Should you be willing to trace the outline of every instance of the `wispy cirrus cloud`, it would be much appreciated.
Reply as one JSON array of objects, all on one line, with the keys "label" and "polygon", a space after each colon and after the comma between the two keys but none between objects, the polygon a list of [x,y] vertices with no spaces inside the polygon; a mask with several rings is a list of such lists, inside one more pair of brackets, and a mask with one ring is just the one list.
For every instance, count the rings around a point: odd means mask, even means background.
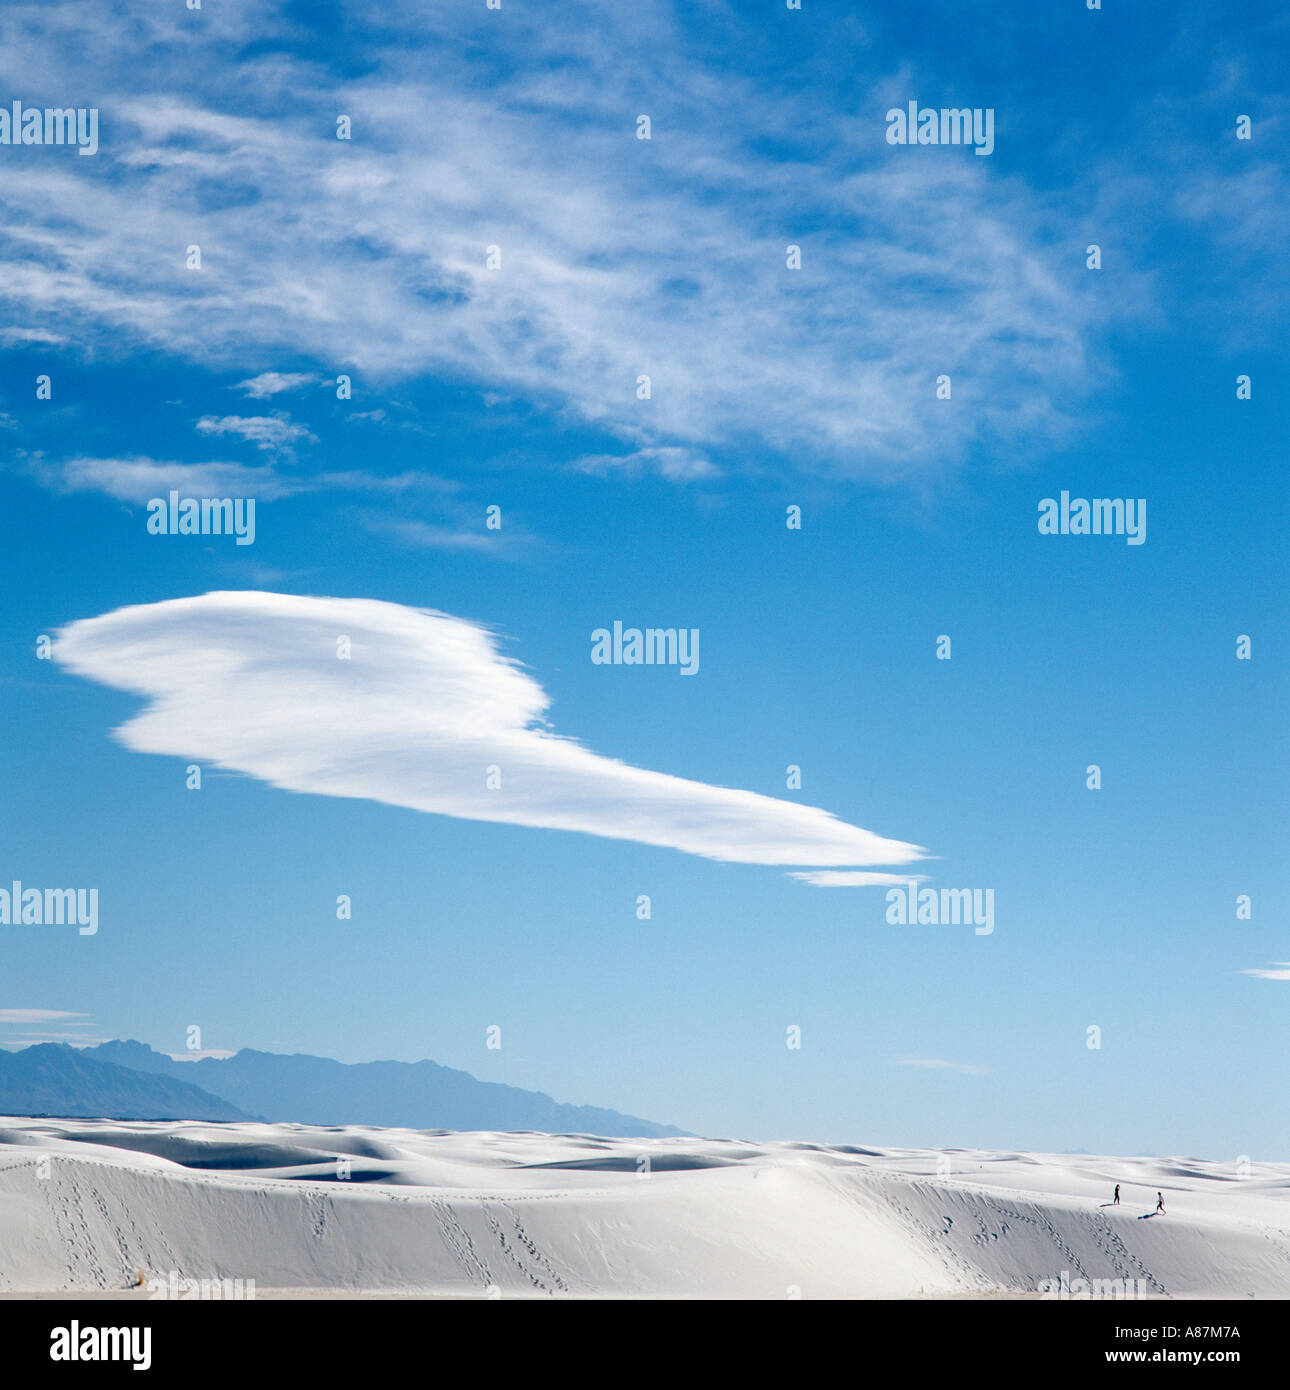
[{"label": "wispy cirrus cloud", "polygon": [[27,459],[20,464],[21,471],[45,487],[68,492],[97,492],[124,502],[142,503],[175,489],[185,496],[244,496],[266,501],[323,491],[335,491],[389,495],[422,492],[438,498],[455,492],[460,484],[433,474],[411,471],[383,476],[359,470],[344,470],[309,474],[283,473],[270,464],[252,466],[226,460],[192,463],[143,457],[75,457],[63,460]]},{"label": "wispy cirrus cloud", "polygon": [[301,441],[316,442],[316,438],[306,426],[292,421],[285,413],[276,413],[270,416],[228,416],[222,417],[204,416],[197,421],[195,427],[199,434],[218,436],[230,435],[241,438],[263,450],[281,450]]},{"label": "wispy cirrus cloud", "polygon": [[46,330],[26,327],[9,326],[0,329],[0,344],[6,347],[19,346],[62,346],[68,341],[63,335]]},{"label": "wispy cirrus cloud", "polygon": [[[631,766],[554,732],[546,725],[547,695],[517,662],[502,655],[492,632],[460,618],[373,600],[316,598],[257,592],[228,592],[126,608],[69,625],[57,634],[53,657],[70,672],[146,697],[146,708],[114,732],[119,742],[136,751],[188,757],[252,776],[284,790],[364,799],[472,820],[572,831],[657,846],[721,861],[771,865],[857,865],[910,863],[924,854],[920,848],[841,821],[825,810]],[[349,637],[352,656],[336,659],[339,635]]]},{"label": "wispy cirrus cloud", "polygon": [[366,518],[365,525],[373,533],[390,537],[411,549],[440,550],[497,551],[502,546],[502,534],[481,529],[431,523],[414,519],[382,516]]},{"label": "wispy cirrus cloud", "polygon": [[[74,338],[101,346],[144,345],[213,365],[282,351],[385,380],[437,374],[598,426],[628,447],[591,456],[595,467],[655,471],[678,480],[714,475],[755,453],[859,475],[897,477],[943,467],[983,439],[1009,446],[1074,429],[1074,403],[1095,378],[1090,335],[1108,307],[1064,278],[1068,215],[973,159],[895,158],[883,138],[882,105],[896,96],[892,73],[864,72],[872,112],[824,115],[812,99],[729,68],[715,81],[677,6],[653,0],[619,13],[581,2],[492,24],[395,2],[370,26],[360,5],[343,5],[348,62],[277,4],[257,7],[255,28],[224,14],[203,19],[205,43],[192,44],[191,18],[132,0],[101,21],[80,7],[13,5],[0,22],[8,47],[41,53],[41,78],[71,80],[59,57],[74,8],[82,32],[73,75],[101,90],[113,124],[94,172],[69,162],[13,163],[0,195],[10,239],[0,251],[0,298]],[[654,109],[652,139],[639,141],[631,92]],[[266,371],[242,384],[273,395],[285,375]],[[954,376],[954,404],[934,398],[939,373]],[[272,55],[241,57],[248,32]],[[183,248],[201,244],[202,269],[188,269]],[[335,140],[338,111],[352,122],[351,139]],[[801,246],[801,269],[788,270],[788,246]]]},{"label": "wispy cirrus cloud", "polygon": [[95,493],[129,504],[145,505],[174,491],[185,497],[239,497],[268,502],[323,493],[353,494],[356,500],[405,505],[412,500],[427,516],[415,517],[405,514],[363,509],[349,520],[408,549],[454,551],[507,560],[521,560],[543,543],[515,521],[508,522],[504,533],[487,529],[483,506],[472,508],[461,499],[462,485],[455,480],[416,470],[380,475],[357,469],[307,473],[270,464],[252,466],[230,461],[186,462],[139,457],[77,457],[51,461],[38,456],[19,459],[12,468],[50,491],[65,493]]},{"label": "wispy cirrus cloud", "polygon": [[295,391],[318,382],[318,375],[311,373],[283,373],[275,371],[266,371],[246,380],[236,383],[233,389],[239,390],[253,399],[261,399],[270,398],[279,394]]},{"label": "wispy cirrus cloud", "polygon": [[444,495],[433,499],[425,510],[436,512],[432,520],[385,512],[366,512],[358,520],[372,534],[390,539],[400,546],[413,550],[455,552],[487,556],[507,560],[520,560],[540,550],[548,551],[553,547],[510,516],[503,528],[490,529],[486,508],[469,506],[462,498]]},{"label": "wispy cirrus cloud", "polygon": [[621,454],[607,454],[583,455],[574,462],[573,467],[582,472],[606,474],[617,473],[631,475],[641,472],[653,472],[674,481],[702,481],[720,476],[721,470],[701,453],[686,447],[653,445]]},{"label": "wispy cirrus cloud", "polygon": [[270,466],[255,467],[227,461],[189,463],[154,459],[142,456],[125,458],[109,457],[75,457],[59,461],[29,460],[22,466],[27,475],[49,489],[71,492],[96,492],[124,502],[144,503],[173,489],[186,496],[238,496],[272,500],[287,494],[293,483],[280,478]]}]

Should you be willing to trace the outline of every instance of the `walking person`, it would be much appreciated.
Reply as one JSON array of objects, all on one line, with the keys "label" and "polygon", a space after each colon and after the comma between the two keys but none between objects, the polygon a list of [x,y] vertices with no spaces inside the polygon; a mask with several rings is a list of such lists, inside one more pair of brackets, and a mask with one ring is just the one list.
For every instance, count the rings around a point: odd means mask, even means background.
[{"label": "walking person", "polygon": [[1120,1205],[1120,1186],[1117,1182],[1115,1186],[1113,1200],[1113,1205]]},{"label": "walking person", "polygon": [[1159,1190],[1157,1195],[1158,1199],[1155,1211],[1159,1214],[1165,1214],[1162,1194]]}]

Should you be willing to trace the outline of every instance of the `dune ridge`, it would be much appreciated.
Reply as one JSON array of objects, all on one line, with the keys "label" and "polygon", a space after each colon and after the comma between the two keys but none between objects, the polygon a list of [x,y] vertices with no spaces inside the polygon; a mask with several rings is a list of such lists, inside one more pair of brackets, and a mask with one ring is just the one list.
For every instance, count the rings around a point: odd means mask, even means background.
[{"label": "dune ridge", "polygon": [[[1124,1297],[1290,1297],[1290,1165],[731,1141],[687,1138],[627,1140],[585,1135],[432,1131],[246,1123],[0,1119],[0,1294],[122,1290],[139,1278],[251,1279],[260,1290],[482,1297],[940,1297],[1027,1294],[1098,1279]],[[1153,1217],[1156,1190],[1163,1190],[1167,1213]],[[1122,1185],[1122,1206],[1107,1206],[1115,1182]]]}]

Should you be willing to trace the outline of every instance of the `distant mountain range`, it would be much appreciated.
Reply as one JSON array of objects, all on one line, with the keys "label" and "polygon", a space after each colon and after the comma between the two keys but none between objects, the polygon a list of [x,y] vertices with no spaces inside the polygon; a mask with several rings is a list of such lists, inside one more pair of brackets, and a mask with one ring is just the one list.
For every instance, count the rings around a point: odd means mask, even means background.
[{"label": "distant mountain range", "polygon": [[240,1120],[255,1118],[225,1100],[202,1090],[190,1081],[116,1065],[65,1044],[48,1043],[31,1046],[16,1052],[0,1051],[0,1115],[52,1116],[74,1118]]},{"label": "distant mountain range", "polygon": [[481,1080],[430,1061],[345,1064],[316,1056],[243,1050],[228,1058],[180,1062],[137,1041],[114,1041],[79,1050],[63,1044],[44,1044],[9,1053],[0,1051],[0,1114],[149,1119],[184,1118],[215,1120],[258,1119],[324,1125],[362,1124],[427,1129],[569,1132],[618,1137],[663,1137],[684,1135],[685,1131],[606,1109],[561,1104],[544,1094]]}]

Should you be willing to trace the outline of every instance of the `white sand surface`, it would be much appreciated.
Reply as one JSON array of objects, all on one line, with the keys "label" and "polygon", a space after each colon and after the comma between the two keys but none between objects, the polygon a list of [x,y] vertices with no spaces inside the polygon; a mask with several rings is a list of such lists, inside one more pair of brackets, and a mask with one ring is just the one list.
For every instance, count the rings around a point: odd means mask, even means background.
[{"label": "white sand surface", "polygon": [[[1241,1298],[1290,1297],[1290,1165],[688,1139],[632,1140],[530,1133],[462,1133],[351,1127],[0,1118],[0,1294],[124,1290],[139,1278],[253,1279],[260,1296],[270,1293],[478,1296],[801,1298],[1037,1295],[1044,1281],[1115,1280],[1128,1295]],[[1153,1216],[1157,1189],[1164,1193],[1166,1214]],[[1123,1205],[1106,1206],[1118,1181]]]}]

